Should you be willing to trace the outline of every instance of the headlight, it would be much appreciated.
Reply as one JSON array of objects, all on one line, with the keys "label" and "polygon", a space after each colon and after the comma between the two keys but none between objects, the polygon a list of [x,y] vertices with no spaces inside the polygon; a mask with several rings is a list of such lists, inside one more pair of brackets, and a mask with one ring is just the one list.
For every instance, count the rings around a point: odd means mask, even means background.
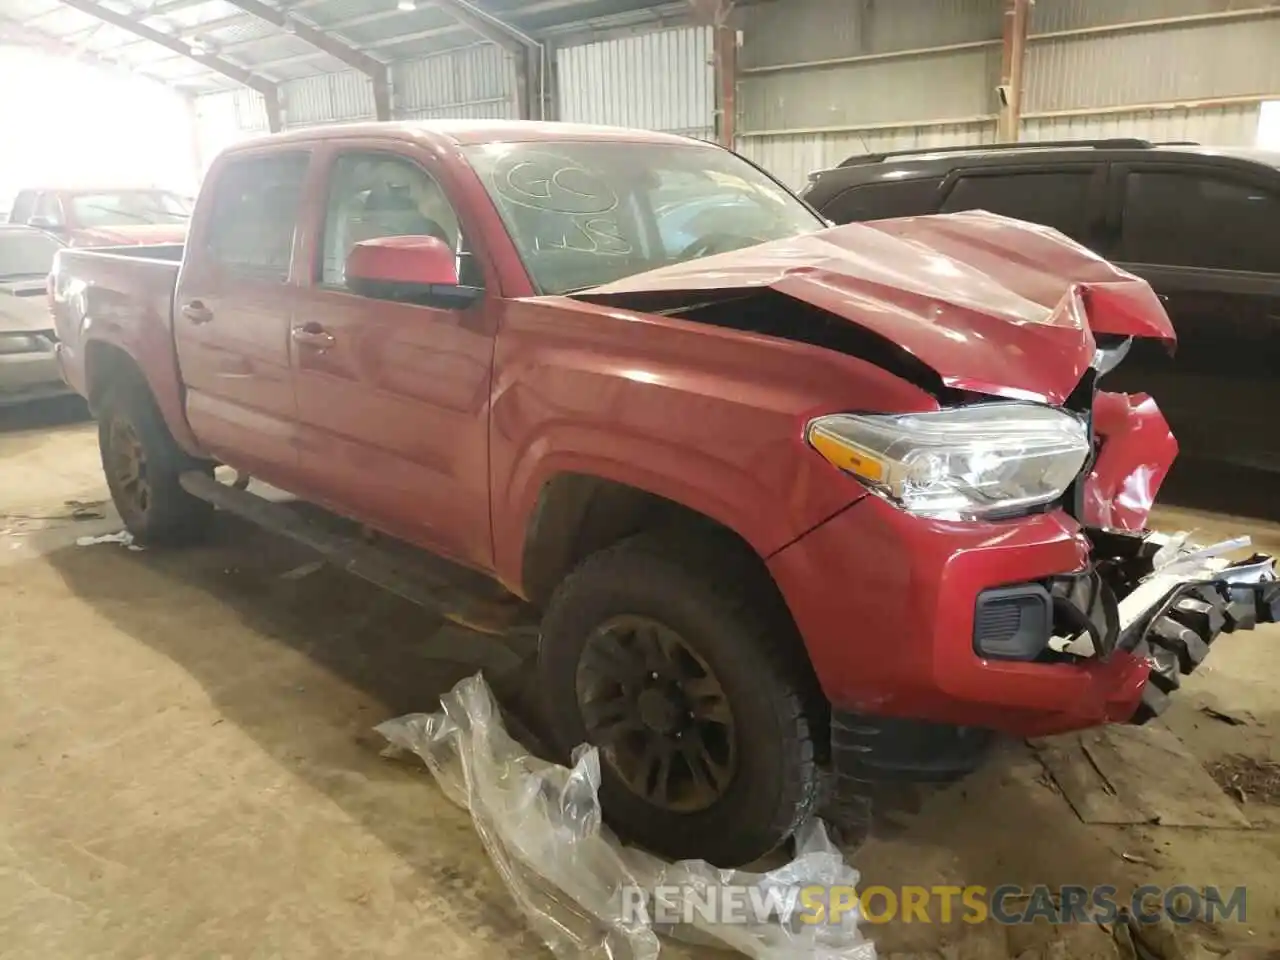
[{"label": "headlight", "polygon": [[11,355],[40,352],[48,349],[46,340],[42,336],[31,334],[0,334],[0,355]]},{"label": "headlight", "polygon": [[1060,410],[1028,403],[993,403],[926,413],[891,415],[828,415],[809,422],[807,441],[830,462],[854,475],[871,490],[915,514],[939,518],[971,520],[1016,511],[1051,502],[1061,496],[1081,470],[1091,449],[1086,426],[1080,419]]}]

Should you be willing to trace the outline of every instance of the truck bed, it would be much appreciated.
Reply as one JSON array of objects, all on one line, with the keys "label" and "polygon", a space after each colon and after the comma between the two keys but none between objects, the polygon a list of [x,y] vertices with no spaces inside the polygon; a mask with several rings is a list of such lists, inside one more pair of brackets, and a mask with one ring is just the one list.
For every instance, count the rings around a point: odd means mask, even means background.
[{"label": "truck bed", "polygon": [[93,384],[87,367],[93,366],[86,347],[86,329],[92,326],[95,349],[115,348],[138,363],[180,443],[191,442],[183,435],[182,394],[173,345],[173,304],[183,244],[99,248],[68,248],[59,252],[55,268],[53,309],[61,369],[70,387],[93,401]]}]

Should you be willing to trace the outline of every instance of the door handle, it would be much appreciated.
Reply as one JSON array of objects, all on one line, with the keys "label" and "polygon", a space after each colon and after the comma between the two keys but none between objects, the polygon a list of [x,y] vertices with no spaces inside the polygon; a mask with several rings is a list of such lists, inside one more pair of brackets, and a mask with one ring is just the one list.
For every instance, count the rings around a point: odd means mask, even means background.
[{"label": "door handle", "polygon": [[291,329],[291,338],[296,343],[321,350],[331,347],[335,342],[335,337],[318,324],[308,323],[300,326],[296,326]]},{"label": "door handle", "polygon": [[194,300],[182,306],[181,311],[182,315],[189,321],[194,324],[202,324],[210,322],[213,318],[213,313],[200,300]]}]

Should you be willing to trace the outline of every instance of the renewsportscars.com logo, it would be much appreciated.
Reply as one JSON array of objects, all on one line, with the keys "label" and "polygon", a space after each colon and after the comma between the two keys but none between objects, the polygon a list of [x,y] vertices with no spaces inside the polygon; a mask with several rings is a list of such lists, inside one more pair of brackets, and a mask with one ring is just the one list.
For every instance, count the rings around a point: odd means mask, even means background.
[{"label": "renewsportscars.com logo", "polygon": [[1125,910],[1140,923],[1151,924],[1166,917],[1177,923],[1229,921],[1245,922],[1247,913],[1246,888],[1195,887],[1184,884],[1170,887],[1140,886],[1129,897],[1121,897],[1116,886],[984,886],[870,886],[860,890],[847,885],[788,888],[725,885],[712,887],[659,886],[650,890],[628,886],[621,891],[621,914],[623,921],[662,924],[752,924],[781,922],[784,926],[865,923],[979,923],[1024,924],[1042,920],[1056,924],[1079,923],[1114,923]]}]

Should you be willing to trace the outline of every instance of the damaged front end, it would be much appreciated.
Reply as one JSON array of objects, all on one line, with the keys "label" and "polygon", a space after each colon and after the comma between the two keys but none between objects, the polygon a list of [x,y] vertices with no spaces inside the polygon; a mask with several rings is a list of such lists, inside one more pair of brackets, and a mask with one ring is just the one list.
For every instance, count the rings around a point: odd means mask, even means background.
[{"label": "damaged front end", "polygon": [[[857,358],[915,386],[934,400],[935,409],[905,411],[884,405],[817,411],[804,427],[804,444],[860,484],[871,495],[771,559],[769,568],[787,596],[833,710],[833,751],[856,755],[856,767],[939,772],[938,755],[973,753],[955,744],[977,729],[1033,736],[1155,716],[1220,635],[1280,617],[1280,593],[1272,558],[1260,555],[1234,563],[1146,528],[1156,493],[1177,455],[1177,443],[1151,396],[1109,393],[1099,388],[1137,338],[1174,343],[1173,325],[1149,285],[1050,229],[978,212],[853,224],[667,267],[574,294],[578,300],[790,341]],[[854,656],[849,624],[873,622],[896,603],[895,643],[870,662]],[[840,583],[840,601],[810,584],[843,568],[859,576]],[[869,566],[858,551],[860,542],[875,544],[876,562]]]},{"label": "damaged front end", "polygon": [[1092,566],[1087,572],[1053,578],[1046,586],[1054,632],[1048,643],[1048,655],[1069,660],[1096,658],[1105,661],[1120,651],[1147,663],[1150,672],[1132,722],[1140,724],[1162,713],[1181,680],[1199,667],[1220,635],[1280,621],[1280,587],[1273,558],[1259,553],[1233,562],[1222,555],[1248,546],[1248,537],[1197,548],[1181,536],[1091,528],[1086,530],[1092,545]]}]

